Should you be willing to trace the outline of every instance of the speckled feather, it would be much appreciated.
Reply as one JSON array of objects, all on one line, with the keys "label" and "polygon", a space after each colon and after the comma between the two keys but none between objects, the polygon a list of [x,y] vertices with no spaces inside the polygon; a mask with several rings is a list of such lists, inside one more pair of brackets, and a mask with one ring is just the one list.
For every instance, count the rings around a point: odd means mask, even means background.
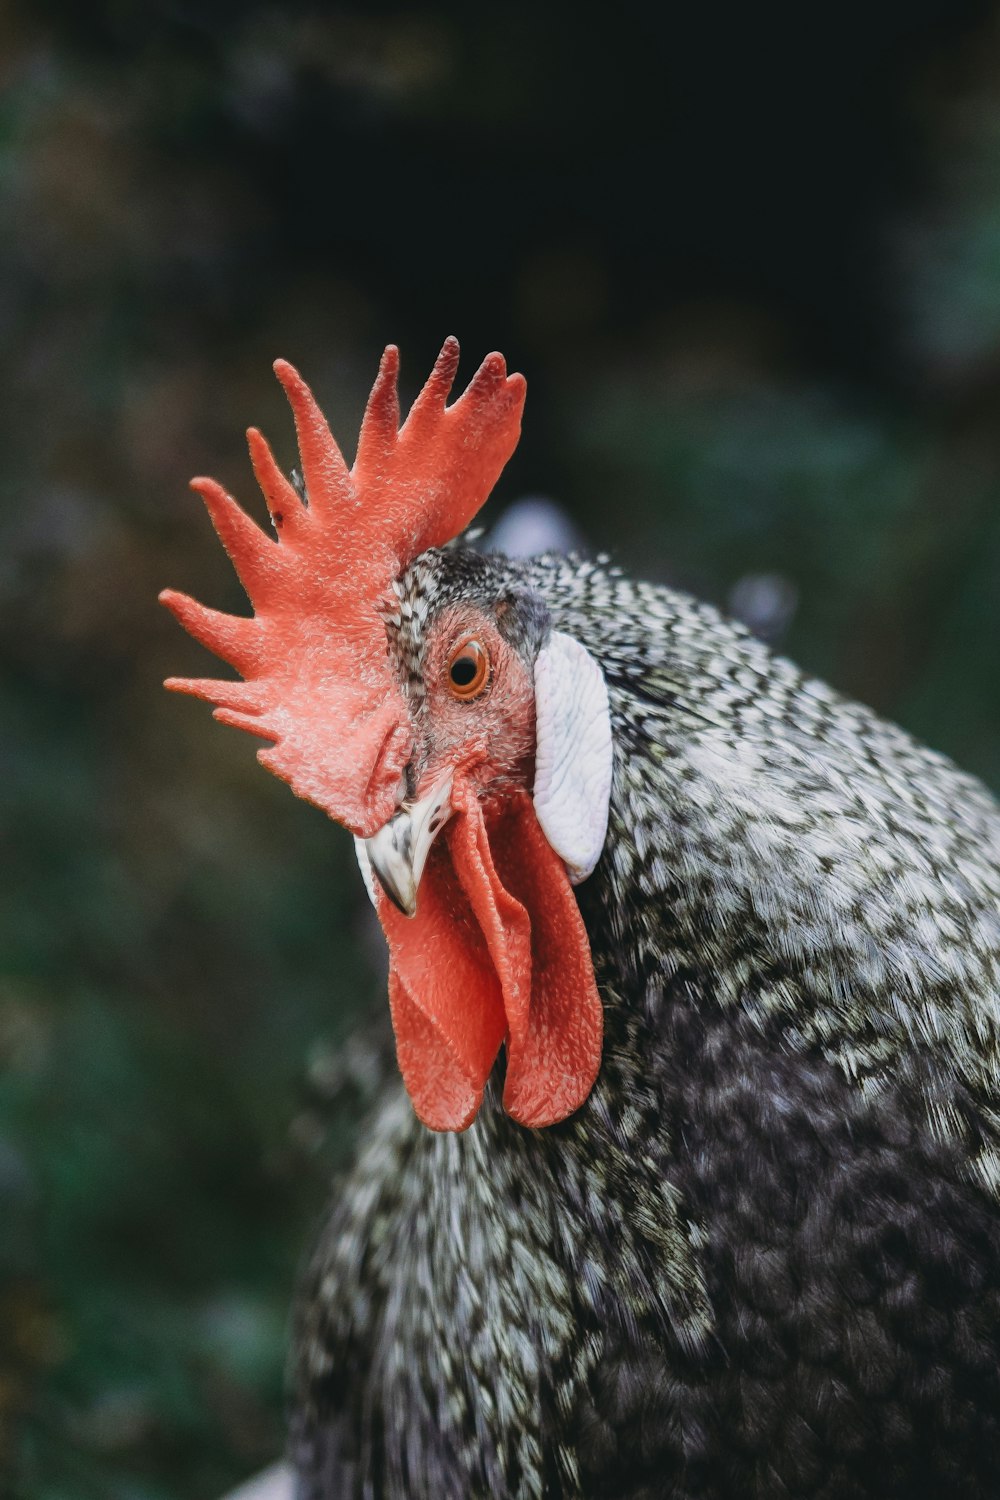
[{"label": "speckled feather", "polygon": [[461,598],[505,606],[500,628],[530,662],[550,626],[577,637],[604,667],[612,706],[615,764],[608,843],[594,876],[578,889],[607,1018],[603,1069],[587,1105],[562,1125],[531,1133],[504,1116],[496,1076],[477,1121],[464,1135],[434,1135],[418,1124],[398,1085],[388,1087],[359,1161],[338,1195],[304,1285],[297,1324],[293,1443],[302,1500],[492,1497],[711,1500],[996,1497],[1000,1486],[1000,811],[983,786],[872,713],[810,679],[707,606],[576,559],[544,558],[522,564],[449,549],[421,556],[396,587],[400,610],[387,621],[391,650],[418,706],[423,635],[437,608]]}]

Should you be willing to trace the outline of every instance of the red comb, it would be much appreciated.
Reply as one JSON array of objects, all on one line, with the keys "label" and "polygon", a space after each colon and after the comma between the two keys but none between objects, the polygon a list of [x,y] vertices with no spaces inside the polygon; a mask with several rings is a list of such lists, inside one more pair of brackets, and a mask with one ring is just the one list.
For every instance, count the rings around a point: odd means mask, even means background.
[{"label": "red comb", "polygon": [[460,358],[458,341],[448,338],[403,427],[399,430],[398,350],[387,346],[366,408],[353,469],[348,468],[308,387],[292,366],[281,360],[274,365],[293,411],[308,502],[303,503],[256,428],[247,432],[252,462],[279,538],[262,531],[214,480],[193,480],[256,612],[249,618],[223,614],[169,589],[159,598],[193,636],[235,668],[245,681],[170,678],[166,686],[214,702],[216,718],[274,742],[257,753],[261,763],[358,835],[372,834],[394,810],[401,772],[411,752],[411,734],[402,691],[387,659],[385,629],[379,612],[394,578],[423,550],[455,538],[480,509],[517,443],[525,392],[523,376],[508,376],[501,354],[488,355],[461,398],[446,406]]}]

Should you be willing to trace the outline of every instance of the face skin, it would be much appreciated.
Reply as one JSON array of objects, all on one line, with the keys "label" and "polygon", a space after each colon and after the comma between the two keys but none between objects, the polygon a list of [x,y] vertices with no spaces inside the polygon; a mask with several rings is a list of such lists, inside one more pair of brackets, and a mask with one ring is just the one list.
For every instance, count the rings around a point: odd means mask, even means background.
[{"label": "face skin", "polygon": [[[510,574],[508,562],[472,553],[430,551],[393,585],[398,606],[385,609],[388,654],[396,669],[410,709],[412,751],[400,786],[396,813],[364,842],[366,859],[389,898],[406,917],[415,914],[420,878],[427,860],[445,859],[454,828],[440,842],[436,837],[454,812],[475,813],[490,832],[499,832],[514,811],[520,813],[534,786],[536,729],[534,671],[537,653],[549,632],[548,614],[542,602]],[[477,642],[484,671],[477,673],[478,654],[470,661],[466,647]],[[461,655],[467,670],[452,676],[451,667]]]},{"label": "face skin", "polygon": [[[534,684],[531,671],[517,651],[505,639],[498,628],[496,611],[489,614],[469,602],[444,608],[428,626],[422,669],[424,696],[415,709],[416,748],[414,759],[417,798],[422,797],[448,769],[465,775],[485,804],[493,803],[513,787],[529,789],[533,783],[535,734]],[[466,699],[457,696],[448,671],[458,648],[471,637],[488,653],[489,671],[485,685],[476,696]]]}]

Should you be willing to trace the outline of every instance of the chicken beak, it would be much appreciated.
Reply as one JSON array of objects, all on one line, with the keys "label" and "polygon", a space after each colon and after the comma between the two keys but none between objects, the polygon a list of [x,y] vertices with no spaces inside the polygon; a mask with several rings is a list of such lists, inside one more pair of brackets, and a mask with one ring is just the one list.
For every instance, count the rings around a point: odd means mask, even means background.
[{"label": "chicken beak", "polygon": [[418,888],[433,841],[452,814],[451,792],[453,779],[450,771],[420,800],[403,803],[387,823],[364,843],[373,872],[388,897],[404,915],[412,917],[416,912]]}]

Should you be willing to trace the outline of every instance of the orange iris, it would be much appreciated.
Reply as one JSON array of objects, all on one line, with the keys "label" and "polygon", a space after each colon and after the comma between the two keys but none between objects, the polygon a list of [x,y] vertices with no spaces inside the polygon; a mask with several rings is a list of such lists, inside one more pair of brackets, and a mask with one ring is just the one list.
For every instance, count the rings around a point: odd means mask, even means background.
[{"label": "orange iris", "polygon": [[459,643],[453,651],[448,664],[448,685],[452,695],[461,700],[470,700],[479,695],[487,684],[489,673],[489,658],[485,648],[477,639],[469,638]]}]

